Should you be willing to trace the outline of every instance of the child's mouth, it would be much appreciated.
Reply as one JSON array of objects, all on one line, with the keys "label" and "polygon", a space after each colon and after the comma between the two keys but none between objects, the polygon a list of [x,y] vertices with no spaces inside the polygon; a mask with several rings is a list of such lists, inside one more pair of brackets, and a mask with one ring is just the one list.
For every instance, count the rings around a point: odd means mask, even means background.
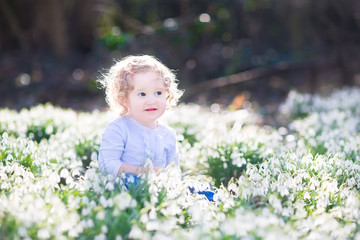
[{"label": "child's mouth", "polygon": [[156,108],[147,108],[149,109],[145,109],[145,111],[150,112],[156,111],[158,109]]}]

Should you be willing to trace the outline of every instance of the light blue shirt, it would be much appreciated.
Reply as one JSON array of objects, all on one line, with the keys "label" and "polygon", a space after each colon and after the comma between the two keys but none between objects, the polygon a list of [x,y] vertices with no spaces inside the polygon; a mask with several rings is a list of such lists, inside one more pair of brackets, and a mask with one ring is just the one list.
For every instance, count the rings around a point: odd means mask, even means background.
[{"label": "light blue shirt", "polygon": [[178,167],[179,163],[176,141],[176,135],[174,130],[164,125],[159,125],[155,130],[142,125],[132,118],[127,116],[123,116],[116,119],[107,126],[102,136],[102,140],[99,152],[99,168],[102,173],[106,174],[111,173],[115,178],[117,175],[120,167],[124,162],[136,166],[140,166],[144,165],[147,158],[151,160],[154,166],[164,168],[173,160]]}]

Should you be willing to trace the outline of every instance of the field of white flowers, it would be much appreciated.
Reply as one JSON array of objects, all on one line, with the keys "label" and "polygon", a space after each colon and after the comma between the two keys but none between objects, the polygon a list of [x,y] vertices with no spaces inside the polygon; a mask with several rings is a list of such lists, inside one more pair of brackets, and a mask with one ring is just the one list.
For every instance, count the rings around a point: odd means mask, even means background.
[{"label": "field of white flowers", "polygon": [[[162,120],[177,130],[181,160],[181,177],[171,165],[158,175],[151,172],[141,178],[139,183],[126,188],[122,178],[103,177],[97,170],[97,154],[102,132],[114,115],[103,112],[88,113],[58,108],[51,105],[42,105],[18,112],[6,109],[0,111],[0,239],[208,239],[360,239],[360,88],[350,88],[337,91],[327,97],[291,92],[279,110],[282,117],[287,119],[288,125],[278,128],[257,125],[259,116],[250,109],[229,112],[225,111],[215,113],[196,105],[182,105],[168,112]],[[210,186],[215,192],[215,202],[208,201],[203,195],[190,193],[189,186],[200,190]]]}]

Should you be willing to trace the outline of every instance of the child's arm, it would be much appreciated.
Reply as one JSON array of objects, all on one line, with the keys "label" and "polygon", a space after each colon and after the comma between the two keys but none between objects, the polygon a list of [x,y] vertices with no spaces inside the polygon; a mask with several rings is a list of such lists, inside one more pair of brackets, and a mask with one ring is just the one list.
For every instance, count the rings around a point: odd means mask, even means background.
[{"label": "child's arm", "polygon": [[169,149],[167,157],[167,166],[172,160],[175,164],[175,165],[179,167],[179,151],[177,141],[175,129],[169,128],[169,133],[167,136],[167,141],[169,144]]},{"label": "child's arm", "polygon": [[123,124],[117,119],[109,124],[102,135],[102,139],[99,151],[99,168],[102,173],[105,174],[111,173],[115,178],[118,174],[120,168],[122,164],[121,158],[123,153],[126,141],[126,131]]},{"label": "child's arm", "polygon": [[142,173],[144,169],[145,168],[141,166],[137,166],[126,163],[122,163],[120,167],[118,172],[120,173],[118,174],[122,174],[123,172],[138,175]]}]

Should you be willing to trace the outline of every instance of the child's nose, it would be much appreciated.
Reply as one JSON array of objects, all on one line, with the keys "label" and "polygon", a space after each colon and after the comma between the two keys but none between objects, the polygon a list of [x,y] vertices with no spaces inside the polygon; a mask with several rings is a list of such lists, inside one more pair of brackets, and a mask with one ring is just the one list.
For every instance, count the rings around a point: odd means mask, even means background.
[{"label": "child's nose", "polygon": [[152,95],[148,96],[147,101],[147,103],[155,103],[156,101],[156,100],[155,96],[150,96]]}]

